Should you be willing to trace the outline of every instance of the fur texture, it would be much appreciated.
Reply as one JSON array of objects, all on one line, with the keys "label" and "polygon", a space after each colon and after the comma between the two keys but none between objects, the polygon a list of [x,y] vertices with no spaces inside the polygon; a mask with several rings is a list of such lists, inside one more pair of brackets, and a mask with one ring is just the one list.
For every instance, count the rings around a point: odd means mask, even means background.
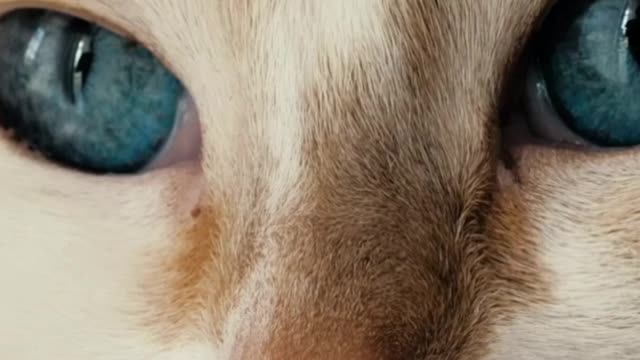
[{"label": "fur texture", "polygon": [[640,244],[636,238],[640,215],[631,199],[640,192],[640,165],[636,152],[593,154],[535,145],[508,149],[515,163],[502,162],[499,126],[508,82],[528,38],[553,0],[326,0],[322,1],[270,0],[0,0],[0,12],[28,5],[50,7],[88,18],[144,42],[184,83],[194,99],[203,131],[202,158],[131,177],[95,177],[79,174],[32,157],[7,139],[0,142],[0,283],[3,287],[0,315],[0,357],[19,360],[46,359],[408,359],[461,360],[638,358],[640,326]]}]

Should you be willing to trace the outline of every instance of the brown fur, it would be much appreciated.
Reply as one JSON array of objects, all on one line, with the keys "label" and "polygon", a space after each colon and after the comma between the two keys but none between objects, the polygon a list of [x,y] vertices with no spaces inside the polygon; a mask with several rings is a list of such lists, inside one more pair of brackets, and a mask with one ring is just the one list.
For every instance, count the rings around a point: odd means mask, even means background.
[{"label": "brown fur", "polygon": [[[488,239],[486,215],[490,213],[496,163],[485,156],[493,154],[495,125],[504,75],[520,48],[493,50],[478,46],[484,39],[457,35],[456,23],[474,24],[488,6],[469,3],[433,3],[416,1],[386,4],[389,18],[385,48],[375,44],[349,59],[319,57],[316,78],[302,106],[304,110],[304,160],[308,180],[300,185],[305,199],[270,224],[253,224],[277,240],[269,251],[277,252],[271,285],[277,292],[276,328],[268,330],[269,346],[255,350],[283,349],[274,358],[308,358],[310,349],[321,349],[327,339],[331,345],[316,356],[329,356],[327,351],[341,352],[343,336],[372,348],[375,354],[387,358],[430,357],[471,358],[482,353],[490,333],[491,319],[507,314],[512,302],[539,298],[544,286],[533,268],[537,270],[535,244],[523,241],[521,247],[504,246],[501,230]],[[531,27],[514,15],[487,29],[484,35],[503,32],[516,39],[526,37]],[[217,256],[218,268],[226,263],[230,270],[208,272],[214,276],[231,273],[254,253],[251,249],[240,256]],[[196,232],[198,253],[216,253],[211,247],[221,239]],[[220,281],[210,281],[200,297],[221,297]],[[253,230],[236,241],[261,247],[266,246]],[[192,254],[195,263],[184,262],[184,272],[200,272],[205,265]],[[407,62],[399,67],[403,73],[385,74],[385,67],[396,60]],[[261,197],[267,194],[256,192],[253,214],[266,212]],[[455,103],[466,103],[473,113],[458,112]],[[308,293],[294,287],[298,284],[310,284],[316,289]],[[250,187],[261,188],[264,178],[256,177]],[[440,89],[436,98],[429,91],[434,87]],[[465,87],[487,90],[466,92]],[[262,158],[266,165],[276,160]],[[191,285],[181,291],[191,294]],[[399,52],[394,60],[388,52]],[[528,17],[531,10],[519,9]],[[194,241],[191,232],[186,243]],[[198,221],[212,221],[207,216]],[[520,228],[510,225],[510,232]]]}]

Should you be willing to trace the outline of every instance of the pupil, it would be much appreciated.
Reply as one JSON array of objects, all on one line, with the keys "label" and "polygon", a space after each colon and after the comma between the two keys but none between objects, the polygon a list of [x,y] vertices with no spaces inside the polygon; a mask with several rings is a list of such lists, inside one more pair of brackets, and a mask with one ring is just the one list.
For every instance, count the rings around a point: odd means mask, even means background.
[{"label": "pupil", "polygon": [[75,72],[81,74],[83,84],[88,74],[92,64],[93,60],[93,53],[89,52],[88,53],[84,53],[81,55],[76,67]]},{"label": "pupil", "polygon": [[82,92],[87,78],[93,62],[92,38],[88,35],[80,35],[71,52],[71,67],[69,76],[71,101],[75,102],[79,101],[82,96]]},{"label": "pupil", "polygon": [[626,35],[628,39],[629,48],[631,53],[636,61],[640,63],[640,6],[638,6],[634,12],[634,17],[627,23],[626,28]]},{"label": "pupil", "polygon": [[83,20],[77,19],[69,23],[68,30],[70,34],[70,40],[71,48],[68,54],[69,60],[69,64],[67,70],[67,82],[68,94],[72,102],[76,103],[81,99],[86,79],[88,76],[93,61],[92,34],[93,28],[91,24]]}]

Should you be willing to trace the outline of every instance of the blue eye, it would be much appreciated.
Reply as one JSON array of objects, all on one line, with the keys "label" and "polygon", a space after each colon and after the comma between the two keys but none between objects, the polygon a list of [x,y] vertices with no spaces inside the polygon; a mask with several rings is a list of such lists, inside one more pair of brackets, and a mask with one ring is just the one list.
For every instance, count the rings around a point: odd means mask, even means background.
[{"label": "blue eye", "polygon": [[534,72],[535,96],[542,96],[573,134],[593,145],[615,147],[640,145],[640,28],[638,22],[638,1],[620,0],[583,0],[579,1],[562,1],[554,8],[541,29],[539,60]]},{"label": "blue eye", "polygon": [[178,105],[184,93],[182,85],[146,48],[96,25],[71,17],[47,11],[23,10],[9,14],[0,19],[0,123],[32,148],[62,164],[86,171],[101,173],[130,173],[138,171],[151,163],[169,141],[178,123]]}]

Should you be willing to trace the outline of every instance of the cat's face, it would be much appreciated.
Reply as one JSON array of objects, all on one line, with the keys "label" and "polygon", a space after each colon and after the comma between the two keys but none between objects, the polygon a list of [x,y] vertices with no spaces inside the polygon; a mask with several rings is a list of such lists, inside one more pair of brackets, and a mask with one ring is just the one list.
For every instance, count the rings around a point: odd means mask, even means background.
[{"label": "cat's face", "polygon": [[85,175],[32,157],[3,134],[0,143],[0,357],[4,359],[466,359],[634,359],[640,354],[640,208],[633,199],[640,196],[640,156],[636,151],[598,153],[534,145],[506,146],[500,124],[508,121],[511,78],[531,34],[554,0],[313,0],[0,0],[0,12],[35,5],[72,13],[133,36],[150,49],[181,79],[192,95],[202,130],[202,156],[138,176],[100,177]]}]

